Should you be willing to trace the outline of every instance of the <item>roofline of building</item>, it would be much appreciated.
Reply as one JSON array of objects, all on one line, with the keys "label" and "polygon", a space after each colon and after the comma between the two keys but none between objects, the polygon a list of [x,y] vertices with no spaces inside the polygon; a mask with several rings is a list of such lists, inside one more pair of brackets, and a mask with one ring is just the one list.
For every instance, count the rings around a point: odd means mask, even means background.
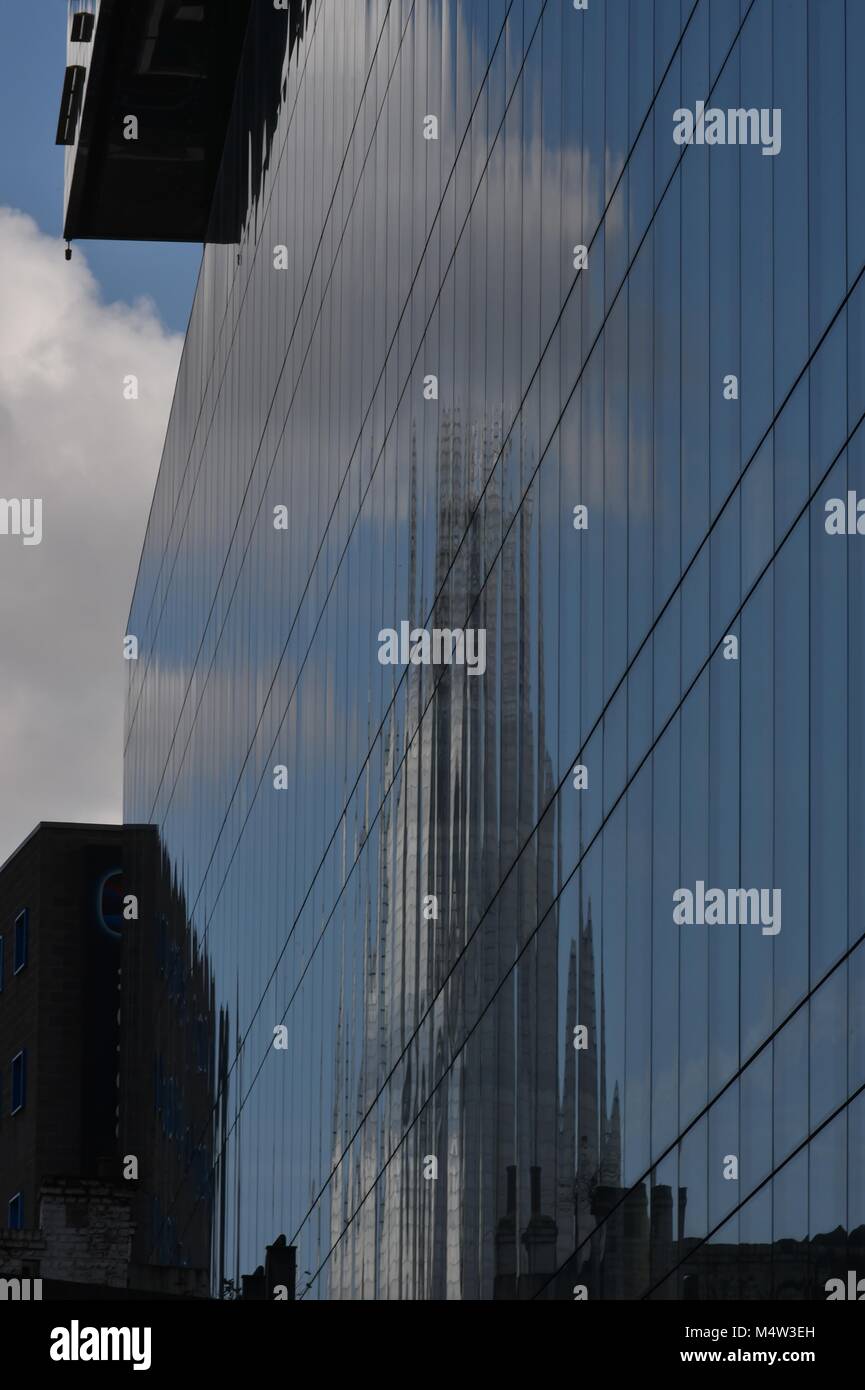
[{"label": "roofline of building", "polygon": [[59,821],[40,821],[0,865],[1,875],[27,847],[40,831],[47,830],[76,831],[94,833],[141,831],[156,828],[148,823],[117,823]]}]

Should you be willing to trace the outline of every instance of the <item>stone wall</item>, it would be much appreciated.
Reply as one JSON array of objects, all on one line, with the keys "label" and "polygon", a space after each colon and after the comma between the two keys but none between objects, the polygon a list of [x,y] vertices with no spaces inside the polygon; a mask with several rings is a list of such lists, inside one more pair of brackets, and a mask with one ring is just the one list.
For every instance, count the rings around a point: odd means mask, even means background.
[{"label": "stone wall", "polygon": [[46,1247],[40,1270],[43,1278],[127,1288],[134,1225],[132,1219],[131,1193],[94,1180],[59,1179],[43,1182],[40,1197],[40,1228]]}]

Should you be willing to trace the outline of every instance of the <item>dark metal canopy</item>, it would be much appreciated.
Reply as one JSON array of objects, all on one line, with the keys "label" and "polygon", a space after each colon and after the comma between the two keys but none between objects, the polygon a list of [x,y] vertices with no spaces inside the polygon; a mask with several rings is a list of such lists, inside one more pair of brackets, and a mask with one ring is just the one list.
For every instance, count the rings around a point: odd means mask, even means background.
[{"label": "dark metal canopy", "polygon": [[65,187],[64,235],[69,239],[94,238],[204,242],[252,0],[100,0],[95,25],[79,22],[73,27],[57,142],[68,145]]}]

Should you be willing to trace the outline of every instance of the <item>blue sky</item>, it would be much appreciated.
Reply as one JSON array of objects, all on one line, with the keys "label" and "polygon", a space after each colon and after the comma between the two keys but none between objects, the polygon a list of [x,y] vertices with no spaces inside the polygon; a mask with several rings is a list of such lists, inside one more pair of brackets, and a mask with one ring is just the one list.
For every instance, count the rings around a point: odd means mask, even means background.
[{"label": "blue sky", "polygon": [[[119,652],[161,454],[202,247],[161,244],[80,242],[67,265],[62,238],[63,151],[54,145],[66,55],[67,0],[0,0],[0,455],[4,496],[40,499],[44,517],[44,541],[27,549],[13,536],[0,537],[0,648],[4,657],[0,687],[0,759],[4,786],[15,785],[16,796],[0,796],[0,863],[44,819],[115,823],[122,818],[123,712],[128,669]],[[133,401],[123,397],[126,374],[135,374],[141,392]]]},{"label": "blue sky", "polygon": [[[60,237],[62,230],[63,179],[63,150],[54,144],[66,55],[67,0],[0,0],[3,38],[0,57],[0,204],[28,212],[46,234]],[[79,242],[73,254],[85,256],[99,283],[105,300],[132,302],[144,294],[152,297],[167,328],[185,333],[201,256],[200,245],[100,242]]]}]

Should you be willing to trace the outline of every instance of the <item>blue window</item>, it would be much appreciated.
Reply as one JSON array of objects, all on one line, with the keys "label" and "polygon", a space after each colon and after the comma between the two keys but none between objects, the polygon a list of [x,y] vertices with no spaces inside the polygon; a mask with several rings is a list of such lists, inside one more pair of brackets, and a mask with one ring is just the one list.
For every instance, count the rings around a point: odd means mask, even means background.
[{"label": "blue window", "polygon": [[8,1229],[17,1230],[23,1229],[23,1195],[19,1192],[12,1197],[8,1204]]},{"label": "blue window", "polygon": [[26,1097],[26,1053],[23,1049],[12,1060],[12,1094],[11,1113],[14,1114],[24,1108]]},{"label": "blue window", "polygon": [[14,945],[14,956],[13,973],[17,974],[26,966],[28,955],[28,935],[29,913],[25,907],[15,918]]}]

